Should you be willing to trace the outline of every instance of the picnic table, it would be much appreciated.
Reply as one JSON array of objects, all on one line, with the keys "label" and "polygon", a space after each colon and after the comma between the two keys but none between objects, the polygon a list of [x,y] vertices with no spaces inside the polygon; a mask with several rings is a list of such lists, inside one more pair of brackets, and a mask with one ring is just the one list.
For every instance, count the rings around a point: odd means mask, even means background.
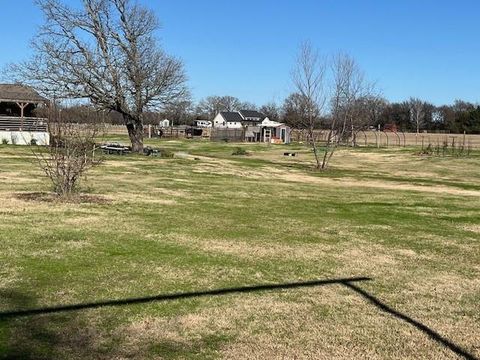
[{"label": "picnic table", "polygon": [[131,148],[127,146],[121,144],[115,143],[108,143],[110,144],[105,144],[100,146],[100,147],[104,153],[113,154],[124,155],[130,152],[131,152]]}]

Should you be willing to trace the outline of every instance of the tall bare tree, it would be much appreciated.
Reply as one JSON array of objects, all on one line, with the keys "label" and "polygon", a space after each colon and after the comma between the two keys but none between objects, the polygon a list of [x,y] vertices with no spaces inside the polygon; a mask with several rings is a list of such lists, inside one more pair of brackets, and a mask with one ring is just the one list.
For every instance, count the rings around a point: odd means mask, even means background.
[{"label": "tall bare tree", "polygon": [[327,99],[325,77],[327,66],[326,62],[321,58],[317,50],[308,41],[301,45],[292,74],[292,80],[296,90],[303,102],[302,106],[305,113],[305,123],[308,135],[309,141],[312,147],[316,163],[316,168],[320,169],[322,165],[321,159],[314,130],[324,109]]},{"label": "tall bare tree", "polygon": [[127,128],[133,150],[140,153],[143,149],[143,127],[144,113],[148,110],[158,108],[182,96],[186,91],[186,75],[181,61],[165,53],[158,45],[154,33],[158,26],[158,20],[152,11],[143,7],[133,0],[83,0],[80,9],[71,7],[59,0],[35,0],[45,17],[45,22],[33,44],[35,54],[32,60],[14,66],[20,79],[57,98],[79,98],[88,99],[99,108],[120,113]]},{"label": "tall bare tree", "polygon": [[358,125],[364,126],[359,115],[361,111],[361,104],[360,99],[371,96],[373,86],[366,82],[363,73],[354,59],[350,56],[346,54],[338,54],[333,58],[331,66],[333,82],[332,86],[331,105],[331,120],[328,132],[322,162],[320,168],[326,169],[336,149],[341,142],[346,140],[349,136],[353,137]]}]

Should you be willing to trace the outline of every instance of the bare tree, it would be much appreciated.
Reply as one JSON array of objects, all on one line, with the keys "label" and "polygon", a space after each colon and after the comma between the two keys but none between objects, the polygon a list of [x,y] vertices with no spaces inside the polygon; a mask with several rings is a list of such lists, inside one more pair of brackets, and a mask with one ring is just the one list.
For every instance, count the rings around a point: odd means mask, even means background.
[{"label": "bare tree", "polygon": [[237,111],[245,109],[253,110],[257,108],[255,105],[247,102],[243,102],[239,99],[235,97],[231,96],[208,96],[200,101],[197,106],[196,111],[199,114],[209,119],[213,119],[219,112],[226,111]]},{"label": "bare tree", "polygon": [[421,100],[417,98],[410,98],[407,103],[410,111],[410,119],[416,128],[416,132],[418,136],[420,128],[424,123],[425,111],[425,103]]},{"label": "bare tree", "polygon": [[351,140],[352,147],[357,146],[357,136],[360,131],[363,131],[378,123],[380,116],[386,105],[386,101],[380,96],[374,93],[374,87],[370,86],[363,90],[361,96],[353,101],[352,108],[352,113],[350,117],[349,125],[345,134],[344,138],[347,137]]},{"label": "bare tree", "polygon": [[338,54],[333,58],[332,65],[333,87],[331,102],[331,122],[327,137],[321,169],[326,169],[335,151],[339,144],[354,133],[359,111],[359,99],[366,97],[370,94],[372,86],[366,83],[364,75],[353,58],[346,54]]},{"label": "bare tree", "polygon": [[60,198],[67,199],[72,198],[78,190],[78,186],[81,179],[91,168],[100,164],[103,159],[95,154],[95,140],[99,134],[99,124],[95,122],[80,124],[72,123],[60,116],[57,108],[55,105],[50,116],[49,130],[50,134],[50,143],[46,151],[32,147],[32,150],[38,164],[53,184],[53,190]]},{"label": "bare tree", "polygon": [[220,112],[225,111],[229,111],[250,110],[254,110],[257,108],[254,104],[247,102],[243,102],[236,97],[230,96],[209,96],[199,101],[196,110],[197,114],[207,118],[211,120]]},{"label": "bare tree", "polygon": [[163,107],[161,111],[162,119],[166,119],[170,120],[172,125],[188,124],[192,120],[193,116],[193,103],[190,94],[188,94],[180,98],[175,101],[168,104]]},{"label": "bare tree", "polygon": [[278,121],[280,118],[280,109],[278,105],[273,101],[272,101],[260,107],[259,111],[271,120]]},{"label": "bare tree", "polygon": [[297,93],[292,93],[285,99],[282,108],[282,120],[289,126],[296,129],[303,131],[307,129],[309,125],[307,118],[307,114],[306,107],[307,101],[301,94]]},{"label": "bare tree", "polygon": [[302,105],[305,112],[305,123],[308,135],[309,141],[312,147],[316,163],[316,168],[320,169],[322,164],[314,131],[317,122],[318,122],[323,111],[327,100],[325,79],[326,69],[327,66],[325,61],[321,59],[318,52],[308,41],[301,45],[299,53],[297,57],[295,66],[292,72],[292,78],[295,88],[302,100]]},{"label": "bare tree", "polygon": [[82,98],[90,100],[98,108],[120,113],[127,128],[133,151],[143,152],[143,123],[145,111],[161,107],[186,93],[186,78],[182,61],[166,54],[158,45],[153,32],[158,28],[158,20],[152,11],[131,0],[83,0],[81,9],[73,8],[58,0],[35,0],[45,17],[45,22],[33,44],[35,54],[32,60],[15,66],[19,79],[30,83],[47,94],[54,94],[58,98]]}]

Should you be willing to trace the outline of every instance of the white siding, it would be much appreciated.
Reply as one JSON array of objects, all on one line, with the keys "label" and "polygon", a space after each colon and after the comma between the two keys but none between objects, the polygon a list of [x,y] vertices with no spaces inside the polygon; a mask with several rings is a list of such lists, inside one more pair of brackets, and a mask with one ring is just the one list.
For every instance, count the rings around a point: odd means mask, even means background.
[{"label": "white siding", "polygon": [[48,132],[38,132],[16,131],[0,131],[0,144],[3,139],[7,140],[8,144],[25,145],[30,145],[32,140],[35,139],[37,145],[48,145],[50,140]]},{"label": "white siding", "polygon": [[217,127],[219,128],[226,127],[226,123],[223,117],[219,112],[215,117],[213,121],[213,127]]}]

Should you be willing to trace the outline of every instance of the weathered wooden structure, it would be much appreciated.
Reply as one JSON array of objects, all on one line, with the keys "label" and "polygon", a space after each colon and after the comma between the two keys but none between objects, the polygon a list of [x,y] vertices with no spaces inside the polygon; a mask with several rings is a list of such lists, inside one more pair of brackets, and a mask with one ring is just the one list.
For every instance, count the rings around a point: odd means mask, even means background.
[{"label": "weathered wooden structure", "polygon": [[28,144],[35,143],[45,145],[49,143],[48,126],[47,119],[38,116],[36,111],[39,106],[48,106],[49,101],[40,95],[32,88],[24,85],[16,84],[0,84],[0,141],[12,144]]}]

